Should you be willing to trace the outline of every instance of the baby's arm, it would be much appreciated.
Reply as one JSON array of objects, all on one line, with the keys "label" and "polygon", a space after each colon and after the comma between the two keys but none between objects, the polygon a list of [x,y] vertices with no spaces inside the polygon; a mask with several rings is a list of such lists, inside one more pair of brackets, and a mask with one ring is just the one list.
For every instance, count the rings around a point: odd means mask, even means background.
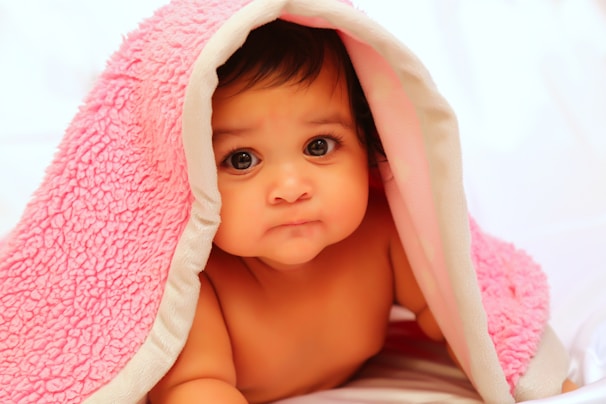
[{"label": "baby's arm", "polygon": [[411,311],[415,314],[417,323],[421,329],[427,336],[433,340],[440,341],[444,339],[443,335],[435,319],[428,306],[424,296],[415,278],[402,245],[394,228],[393,231],[394,235],[390,244],[390,256],[393,268],[395,287],[395,299],[397,303]]},{"label": "baby's arm", "polygon": [[192,327],[187,341],[181,354],[172,368],[150,393],[149,398],[152,404],[167,403],[208,403],[247,404],[246,400],[236,387],[236,377],[230,341],[218,300],[214,288],[204,273],[200,276],[201,284],[200,295]]}]

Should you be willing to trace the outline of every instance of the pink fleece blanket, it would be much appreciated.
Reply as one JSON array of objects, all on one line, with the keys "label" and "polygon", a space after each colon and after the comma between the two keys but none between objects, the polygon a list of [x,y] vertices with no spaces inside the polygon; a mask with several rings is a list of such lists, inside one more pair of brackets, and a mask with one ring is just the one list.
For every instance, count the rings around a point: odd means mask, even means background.
[{"label": "pink fleece blanket", "polygon": [[[44,180],[26,208],[21,220],[0,246],[0,401],[4,403],[41,402],[79,403],[87,399],[97,402],[138,402],[171,365],[184,342],[195,305],[197,275],[204,267],[220,217],[208,128],[209,100],[217,80],[205,71],[212,71],[238,46],[251,28],[281,16],[302,23],[340,28],[368,97],[395,176],[394,184],[386,186],[396,221],[412,241],[430,233],[438,260],[424,259],[425,246],[407,245],[420,282],[463,367],[483,395],[506,382],[504,401],[510,400],[541,344],[548,317],[548,294],[545,276],[531,259],[511,245],[484,234],[473,221],[469,227],[464,205],[458,203],[463,186],[457,170],[444,175],[434,170],[443,160],[458,166],[458,148],[449,156],[431,143],[444,133],[457,142],[456,121],[417,60],[396,40],[360,12],[340,1],[245,1],[176,0],[145,21],[125,39],[70,124]],[[391,106],[394,117],[380,115],[386,101],[372,96],[383,68],[404,83],[393,90],[404,100]],[[415,187],[415,197],[400,180],[394,162],[412,155],[427,175]],[[380,128],[395,118],[401,126],[412,128],[407,151],[390,137],[408,136]],[[396,52],[381,63],[360,58],[368,47],[381,55]],[[451,222],[444,202],[452,193],[457,209]],[[494,355],[497,366],[483,369],[483,363]],[[486,334],[493,344],[488,347],[476,345]],[[450,278],[458,271],[465,278],[456,282]],[[474,306],[477,295],[481,297],[480,311]],[[419,213],[421,205],[433,207]],[[469,268],[472,278],[459,268]]]}]

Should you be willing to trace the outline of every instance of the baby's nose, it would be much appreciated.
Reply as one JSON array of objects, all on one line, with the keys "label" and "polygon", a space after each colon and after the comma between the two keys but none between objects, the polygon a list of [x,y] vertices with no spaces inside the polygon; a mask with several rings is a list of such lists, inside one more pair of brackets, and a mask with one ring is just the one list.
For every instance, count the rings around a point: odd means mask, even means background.
[{"label": "baby's nose", "polygon": [[268,197],[271,204],[284,203],[292,203],[311,198],[312,189],[310,181],[304,170],[299,167],[290,165],[282,168],[276,175],[275,180],[271,186]]}]

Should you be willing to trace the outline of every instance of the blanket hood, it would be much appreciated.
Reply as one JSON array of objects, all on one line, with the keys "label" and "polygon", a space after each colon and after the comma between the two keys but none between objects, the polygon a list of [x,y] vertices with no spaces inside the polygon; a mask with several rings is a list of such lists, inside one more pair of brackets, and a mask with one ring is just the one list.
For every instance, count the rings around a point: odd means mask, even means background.
[{"label": "blanket hood", "polygon": [[21,221],[0,247],[0,318],[0,399],[4,402],[139,402],[173,364],[188,336],[199,291],[198,274],[205,267],[219,221],[220,202],[211,138],[211,96],[217,84],[215,70],[243,43],[251,29],[278,18],[312,26],[337,28],[351,58],[374,116],[389,161],[380,166],[386,193],[412,267],[430,306],[462,367],[486,402],[506,402],[555,394],[566,375],[567,365],[563,350],[547,325],[548,299],[546,279],[536,265],[521,251],[483,233],[468,216],[463,187],[457,124],[454,114],[417,58],[390,33],[346,2],[335,0],[176,0],[161,9],[126,38],[68,128],[44,180],[26,208]]}]

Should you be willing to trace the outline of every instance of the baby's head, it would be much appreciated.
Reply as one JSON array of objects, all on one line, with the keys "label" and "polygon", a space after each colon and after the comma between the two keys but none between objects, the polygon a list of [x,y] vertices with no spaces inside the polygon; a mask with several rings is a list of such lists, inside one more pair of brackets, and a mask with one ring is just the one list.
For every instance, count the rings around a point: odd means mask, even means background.
[{"label": "baby's head", "polygon": [[251,32],[246,42],[218,71],[219,85],[213,96],[213,148],[217,165],[219,191],[222,197],[221,222],[214,240],[215,245],[232,255],[244,257],[257,257],[274,267],[292,268],[310,262],[327,247],[345,240],[357,230],[365,217],[368,204],[370,173],[369,162],[375,154],[373,121],[355,73],[343,44],[335,31],[309,28],[278,20]]},{"label": "baby's head", "polygon": [[261,82],[269,86],[276,86],[286,84],[296,84],[307,85],[317,78],[324,64],[329,61],[335,64],[338,72],[344,79],[348,90],[350,106],[357,125],[360,140],[367,148],[370,162],[374,163],[377,153],[384,155],[383,148],[377,135],[372,115],[349,56],[336,31],[329,29],[312,28],[281,20],[276,20],[251,31],[244,46],[234,53],[227,62],[217,69],[219,81],[218,89],[239,83],[243,92]]}]

